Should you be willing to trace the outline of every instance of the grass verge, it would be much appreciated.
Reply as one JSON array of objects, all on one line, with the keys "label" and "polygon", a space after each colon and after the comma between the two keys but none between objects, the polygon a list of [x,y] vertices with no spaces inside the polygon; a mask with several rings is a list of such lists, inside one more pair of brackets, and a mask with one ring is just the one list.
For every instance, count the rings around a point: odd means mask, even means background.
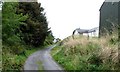
[{"label": "grass verge", "polygon": [[[2,69],[3,71],[10,70],[23,70],[24,64],[27,58],[33,53],[37,51],[47,47],[48,46],[39,47],[37,48],[29,46],[21,45],[17,46],[19,47],[15,46],[15,50],[13,46],[12,47],[8,46],[4,45],[6,46],[3,46],[2,53]],[[16,50],[16,48],[20,48],[18,49],[19,51]],[[23,50],[20,50],[21,49]]]},{"label": "grass verge", "polygon": [[62,42],[63,42],[62,45],[58,46],[56,46],[56,47],[52,49],[51,54],[56,61],[61,65],[62,65],[65,70],[116,70],[120,69],[120,64],[118,60],[118,45],[117,38],[116,38],[113,36],[106,38],[90,38],[89,40],[85,37],[82,36],[78,37],[78,36],[73,40],[71,37],[67,38],[67,40],[64,39]]}]

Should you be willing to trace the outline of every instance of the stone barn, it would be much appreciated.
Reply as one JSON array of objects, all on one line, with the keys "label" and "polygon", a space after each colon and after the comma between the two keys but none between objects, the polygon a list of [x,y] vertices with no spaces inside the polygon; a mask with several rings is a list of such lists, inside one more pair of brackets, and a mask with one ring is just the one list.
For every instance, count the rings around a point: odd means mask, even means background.
[{"label": "stone barn", "polygon": [[99,37],[104,36],[108,34],[108,35],[112,34],[113,30],[116,29],[117,29],[118,25],[118,16],[119,18],[118,14],[119,8],[118,9],[119,5],[120,1],[119,3],[120,0],[105,0],[101,7],[99,11],[100,11],[100,16],[99,29]]}]

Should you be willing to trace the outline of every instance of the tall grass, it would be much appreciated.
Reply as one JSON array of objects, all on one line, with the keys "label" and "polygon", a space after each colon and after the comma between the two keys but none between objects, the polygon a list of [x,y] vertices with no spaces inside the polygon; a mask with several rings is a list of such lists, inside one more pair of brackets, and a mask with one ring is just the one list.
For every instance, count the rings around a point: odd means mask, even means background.
[{"label": "tall grass", "polygon": [[118,39],[116,33],[115,35],[107,36],[107,39],[106,37],[96,38],[98,37],[90,38],[88,39],[87,37],[83,36],[78,36],[77,34],[73,40],[71,36],[66,39],[63,40],[63,44],[61,46],[57,46],[57,47],[53,49],[51,53],[55,60],[60,64],[67,70],[116,70],[120,69],[120,63],[118,61],[118,41],[117,43]]},{"label": "tall grass", "polygon": [[2,70],[2,40],[0,38],[0,70]]}]

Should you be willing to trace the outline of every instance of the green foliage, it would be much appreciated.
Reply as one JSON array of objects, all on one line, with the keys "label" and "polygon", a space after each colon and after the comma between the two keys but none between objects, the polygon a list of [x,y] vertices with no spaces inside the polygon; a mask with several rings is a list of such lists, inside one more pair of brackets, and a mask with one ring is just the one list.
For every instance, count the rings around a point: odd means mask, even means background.
[{"label": "green foliage", "polygon": [[22,66],[24,65],[22,65],[24,61],[23,62],[24,59],[19,60],[21,59],[17,56],[19,55],[14,55],[11,49],[7,46],[3,46],[3,47],[2,51],[3,49],[2,55],[3,59],[2,57],[2,70],[18,70],[22,69]]},{"label": "green foliage", "polygon": [[21,35],[21,39],[25,41],[26,44],[36,46],[43,45],[45,40],[46,36],[50,37],[49,35],[47,19],[46,18],[44,13],[43,15],[43,11],[44,9],[40,6],[42,5],[36,2],[25,2],[27,3],[20,2],[19,5],[18,9],[17,9],[18,11],[17,12],[18,14],[23,13],[25,15],[27,14],[29,16],[27,20],[23,22],[25,22],[25,24],[21,25],[19,30],[22,32]]},{"label": "green foliage", "polygon": [[[6,42],[7,42],[7,44],[15,42],[14,40],[21,40],[25,42],[26,44],[36,46],[43,45],[45,40],[46,40],[46,42],[50,43],[51,45],[53,38],[51,31],[47,31],[49,30],[47,20],[45,16],[46,15],[42,13],[44,9],[41,7],[39,3],[35,2],[24,3],[22,2],[23,3],[12,2],[14,3],[10,2],[7,2],[3,3],[2,13],[3,11],[2,18],[2,24],[3,22],[2,29],[3,29],[2,32],[3,43]],[[17,38],[20,37],[20,39]],[[29,6],[31,7],[28,7]],[[47,36],[47,39],[46,38]]]},{"label": "green foliage", "polygon": [[47,45],[53,44],[54,39],[54,35],[53,37],[51,30],[45,40],[44,44]]},{"label": "green foliage", "polygon": [[[10,48],[9,47],[11,46],[5,46],[7,45],[4,46],[3,44],[3,47],[2,52],[3,50],[2,55],[2,69],[3,71],[10,70],[23,70],[23,67],[26,60],[29,55],[38,50],[42,48],[34,48],[30,46],[22,45],[15,45]],[[25,55],[23,54],[22,53],[24,49]]]},{"label": "green foliage", "polygon": [[[10,41],[8,39],[15,35],[15,30],[19,27],[20,23],[22,23],[23,20],[24,22],[26,18],[27,20],[27,16],[23,16],[22,14],[14,14],[16,13],[16,9],[18,5],[18,3],[12,2],[14,3],[10,2],[5,2],[4,4],[3,2],[2,13],[2,37],[4,42]],[[14,40],[11,41],[14,42]]]},{"label": "green foliage", "polygon": [[20,14],[16,14],[16,11],[18,4],[17,2],[4,2],[2,8],[2,34],[3,46],[2,51],[3,49],[2,56],[3,56],[2,60],[3,58],[2,62],[3,66],[3,70],[9,70],[14,69],[12,70],[16,69],[18,70],[22,68],[22,65],[24,61],[20,61],[20,59],[16,58],[16,56],[23,52],[25,49],[21,44],[22,42],[19,37],[19,33],[20,35],[19,31],[18,33],[15,33],[16,29],[19,28],[19,25],[24,22],[21,22],[26,20],[28,16],[26,15]]}]

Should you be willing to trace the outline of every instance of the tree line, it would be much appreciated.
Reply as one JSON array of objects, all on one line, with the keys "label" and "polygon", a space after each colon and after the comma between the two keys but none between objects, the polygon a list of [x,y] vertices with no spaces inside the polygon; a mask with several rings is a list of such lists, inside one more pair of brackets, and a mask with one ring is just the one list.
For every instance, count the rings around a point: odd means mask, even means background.
[{"label": "tree line", "polygon": [[54,35],[53,37],[52,32],[49,27],[48,29],[48,24],[47,19],[44,12],[44,8],[42,6],[41,8],[41,3],[33,2],[4,2],[2,8],[2,38],[3,44],[7,44],[12,45],[18,43],[25,43],[27,45],[31,45],[37,47],[41,45],[50,44],[52,44],[54,39]]}]

